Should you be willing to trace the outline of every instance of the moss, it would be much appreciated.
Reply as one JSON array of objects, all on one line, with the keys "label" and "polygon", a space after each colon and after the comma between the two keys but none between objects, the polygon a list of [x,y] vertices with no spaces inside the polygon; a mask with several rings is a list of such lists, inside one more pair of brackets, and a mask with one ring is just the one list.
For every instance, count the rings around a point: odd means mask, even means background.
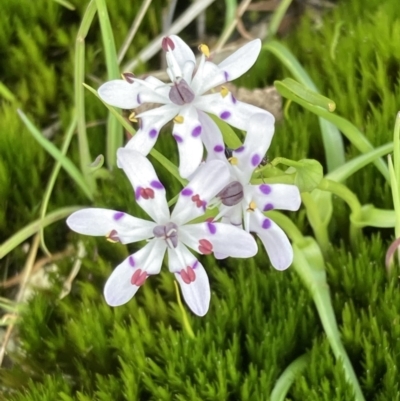
[{"label": "moss", "polygon": [[[0,372],[3,399],[8,401],[59,400],[65,401],[110,400],[267,400],[277,378],[292,361],[304,353],[310,353],[310,362],[301,377],[296,378],[288,396],[293,400],[352,400],[352,394],[340,364],[334,360],[311,299],[294,271],[278,272],[271,268],[263,250],[254,260],[228,260],[218,265],[212,258],[203,257],[213,291],[211,309],[204,319],[188,316],[196,336],[193,340],[183,330],[181,314],[176,302],[172,275],[165,271],[160,276],[151,278],[128,305],[113,309],[105,305],[101,292],[105,281],[115,265],[141,244],[126,247],[68,233],[64,223],[45,231],[52,249],[62,248],[66,242],[83,241],[87,254],[69,297],[59,300],[63,279],[69,272],[73,260],[67,259],[59,263],[59,276],[54,276],[51,290],[37,294],[23,310],[18,330],[20,348],[11,355],[12,366]],[[53,139],[57,145],[61,144],[72,103],[72,55],[75,35],[86,3],[77,2],[77,11],[71,12],[52,2],[8,1],[0,18],[0,51],[5,63],[0,67],[4,82],[17,98],[2,105],[0,126],[0,170],[0,235],[2,240],[36,217],[52,161],[28,134],[16,117],[15,109],[21,107],[35,117],[35,122],[42,127],[60,119],[61,127]],[[390,141],[399,91],[399,42],[392,39],[399,36],[400,22],[397,16],[397,0],[383,2],[343,1],[323,18],[323,26],[316,26],[310,15],[302,19],[295,32],[284,40],[299,59],[322,92],[336,101],[339,113],[354,122],[376,146]],[[342,233],[337,230],[327,262],[328,280],[342,337],[367,399],[375,401],[400,400],[398,372],[400,350],[398,308],[400,303],[397,270],[391,279],[387,277],[383,264],[389,231],[378,235],[370,230],[357,250],[344,243]],[[299,159],[306,157],[324,158],[316,117],[292,104],[289,113],[290,118],[278,124],[270,155]],[[132,190],[122,171],[115,169],[108,180],[100,181],[95,205],[123,210],[140,217],[146,215],[132,200]],[[347,181],[362,201],[385,207],[391,206],[390,190],[372,165]],[[262,54],[251,77],[248,73],[241,83],[250,87],[286,77],[288,73],[270,55]],[[87,81],[102,82],[105,70],[98,26],[94,24],[87,39],[87,69],[92,75]],[[140,2],[109,2],[116,40],[119,46]],[[61,171],[49,208],[86,201],[71,189],[69,177]],[[133,57],[159,30],[152,21],[160,21],[160,1],[153,7],[127,57]],[[101,125],[89,130],[92,154],[104,153],[105,127]],[[89,93],[86,99],[88,122],[105,118],[106,110]],[[342,222],[348,221],[348,212],[342,203],[334,202],[336,227],[343,231]],[[159,150],[171,155],[176,147],[167,134],[156,144]],[[26,255],[18,248],[3,265],[21,266]],[[305,233],[310,231],[303,211],[292,216]],[[338,22],[343,23],[336,48],[331,49]],[[69,155],[77,163],[77,145],[73,142]],[[347,158],[357,155],[356,149],[346,144]],[[178,187],[174,182],[169,189],[173,194]],[[167,178],[166,173],[159,168],[161,179]]]}]

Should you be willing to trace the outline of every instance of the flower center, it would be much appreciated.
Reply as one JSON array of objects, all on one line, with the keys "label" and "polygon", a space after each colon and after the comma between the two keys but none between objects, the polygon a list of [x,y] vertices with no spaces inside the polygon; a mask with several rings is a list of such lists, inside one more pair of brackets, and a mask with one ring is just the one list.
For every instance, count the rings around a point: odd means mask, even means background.
[{"label": "flower center", "polygon": [[238,181],[233,181],[223,188],[217,195],[221,200],[221,203],[226,206],[233,206],[241,202],[244,196],[242,184]]},{"label": "flower center", "polygon": [[153,232],[154,236],[157,238],[164,239],[169,247],[172,248],[176,248],[178,244],[178,227],[175,223],[170,222],[163,226],[162,225],[154,227]]},{"label": "flower center", "polygon": [[178,105],[182,105],[190,103],[194,100],[195,96],[193,91],[189,85],[185,80],[181,78],[177,78],[169,93],[169,99],[174,103]]}]

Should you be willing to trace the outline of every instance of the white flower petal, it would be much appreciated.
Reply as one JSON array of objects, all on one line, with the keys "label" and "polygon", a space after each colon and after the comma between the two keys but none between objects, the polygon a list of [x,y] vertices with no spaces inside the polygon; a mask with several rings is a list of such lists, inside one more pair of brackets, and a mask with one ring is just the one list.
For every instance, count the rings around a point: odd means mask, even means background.
[{"label": "white flower petal", "polygon": [[136,150],[145,156],[150,152],[157,140],[160,131],[163,126],[173,118],[174,118],[179,111],[179,106],[168,104],[140,114],[138,117],[141,118],[141,127],[125,146],[129,149]]},{"label": "white flower petal", "polygon": [[110,105],[124,109],[129,109],[133,108],[138,107],[139,103],[137,97],[139,93],[140,89],[140,85],[137,83],[129,83],[124,80],[112,80],[101,85],[98,90],[98,93],[101,99],[106,103]]},{"label": "white flower petal", "polygon": [[158,274],[161,268],[162,262],[165,252],[166,246],[165,242],[157,239],[153,239],[144,247],[133,255],[131,255],[115,268],[105,285],[104,294],[106,301],[110,306],[119,306],[124,304],[130,300],[135,294],[139,288],[145,281],[148,275]]},{"label": "white flower petal", "polygon": [[289,210],[294,211],[298,210],[301,204],[301,198],[299,189],[295,185],[283,184],[263,184],[259,185],[251,185],[252,197],[259,209],[263,211],[266,211],[274,209],[281,210]]},{"label": "white flower petal", "polygon": [[231,55],[221,62],[218,66],[226,75],[226,81],[231,81],[237,78],[242,75],[250,69],[253,65],[257,59],[261,49],[261,39],[255,39],[240,48]]},{"label": "white flower petal", "polygon": [[168,248],[169,270],[175,274],[176,280],[179,282],[184,300],[192,311],[192,312],[199,316],[203,316],[208,312],[211,297],[210,288],[208,277],[204,268],[202,265],[184,245],[180,243],[177,248],[173,249]]},{"label": "white flower petal", "polygon": [[201,165],[196,172],[193,178],[186,187],[182,189],[177,202],[171,216],[171,220],[180,225],[204,214],[208,203],[227,183],[229,179],[229,173],[228,166],[221,161],[217,160],[212,160]]},{"label": "white flower petal", "polygon": [[118,238],[121,243],[125,244],[135,242],[152,237],[155,224],[152,222],[131,216],[123,212],[99,208],[89,208],[80,210],[70,215],[66,221],[68,226],[73,230],[81,234],[95,236],[106,236],[113,232],[112,238]]},{"label": "white flower petal", "polygon": [[200,164],[203,156],[203,146],[202,142],[203,128],[198,118],[196,109],[192,106],[189,105],[182,107],[179,117],[183,117],[183,123],[175,123],[173,129],[173,136],[177,142],[179,154],[179,172],[182,178],[186,178],[193,174]]},{"label": "white flower petal", "polygon": [[250,231],[257,233],[263,244],[274,268],[278,270],[285,270],[290,266],[293,260],[293,249],[284,231],[270,219],[263,215],[258,209],[251,213],[250,224]]},{"label": "white flower petal", "polygon": [[117,152],[117,157],[119,164],[123,169],[135,190],[135,197],[137,202],[148,214],[154,221],[160,224],[165,224],[169,219],[170,215],[166,199],[166,195],[165,188],[159,180],[151,163],[140,153],[130,149],[120,148]]},{"label": "white flower petal", "polygon": [[239,101],[230,93],[224,97],[219,93],[216,94],[204,95],[196,99],[194,103],[197,108],[208,113],[213,114],[222,119],[222,120],[235,127],[242,130],[247,130],[249,117],[257,113],[264,113],[269,115],[270,113],[258,107]]},{"label": "white flower petal", "polygon": [[169,35],[169,39],[171,39],[174,45],[174,49],[169,49],[168,52],[172,54],[179,67],[181,71],[185,71],[185,63],[189,61],[193,63],[194,66],[196,62],[194,52],[190,48],[179,36],[173,35]]},{"label": "white flower petal", "polygon": [[228,162],[225,155],[225,147],[223,139],[221,132],[215,122],[205,113],[199,110],[198,111],[198,117],[201,125],[203,129],[202,132],[202,140],[207,151],[207,161],[212,160],[220,160],[224,162]]},{"label": "white flower petal", "polygon": [[268,113],[258,113],[249,117],[246,137],[243,146],[233,152],[233,156],[237,158],[237,164],[234,168],[240,170],[242,175],[242,179],[248,182],[254,169],[258,167],[270,145],[274,132],[274,118],[272,114]]},{"label": "white flower petal", "polygon": [[139,92],[137,96],[137,100],[139,104],[148,103],[157,103],[166,104],[170,103],[169,94],[171,86],[167,84],[152,76],[148,76],[143,80],[135,79],[135,81],[141,85]]},{"label": "white flower petal", "polygon": [[[208,254],[211,248],[212,252],[238,258],[246,258],[254,256],[257,252],[257,245],[255,240],[252,235],[242,229],[229,224],[209,222],[195,224],[190,224],[180,227],[179,236],[180,240],[186,245],[200,253]],[[203,248],[207,250],[205,253]]]},{"label": "white flower petal", "polygon": [[226,82],[225,74],[218,66],[211,62],[207,61],[203,61],[204,59],[203,57],[198,69],[195,74],[191,83],[192,90],[198,95],[202,94],[213,88]]}]

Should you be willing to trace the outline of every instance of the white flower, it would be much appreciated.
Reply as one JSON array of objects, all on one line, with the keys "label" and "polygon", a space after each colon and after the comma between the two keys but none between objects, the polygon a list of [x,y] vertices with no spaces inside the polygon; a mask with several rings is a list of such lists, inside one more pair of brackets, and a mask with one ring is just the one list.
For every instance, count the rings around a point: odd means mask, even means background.
[{"label": "white flower", "polygon": [[[257,233],[265,248],[274,267],[279,270],[283,270],[289,267],[293,259],[293,249],[284,231],[262,212],[274,209],[296,210],[300,207],[301,199],[299,190],[295,185],[279,184],[268,184],[252,185],[250,181],[253,171],[258,167],[270,145],[274,131],[274,117],[267,113],[251,115],[246,137],[243,146],[233,151],[229,161],[231,174],[230,183],[216,196],[221,200],[220,213],[223,222],[228,222],[236,226],[242,226],[242,221],[246,231]],[[223,253],[216,256],[221,258],[225,256]],[[219,128],[210,126],[209,130]],[[220,160],[224,160],[224,157],[219,156]]]},{"label": "white flower", "polygon": [[229,178],[229,171],[225,164],[216,160],[208,162],[201,167],[191,182],[181,191],[176,205],[171,215],[166,200],[164,187],[159,180],[150,162],[138,152],[124,148],[117,151],[118,161],[125,172],[134,188],[136,201],[154,221],[143,220],[119,211],[96,208],[84,209],[73,213],[67,220],[68,227],[81,234],[107,237],[111,241],[119,241],[125,244],[148,239],[147,244],[118,265],[109,278],[105,286],[104,293],[107,303],[112,306],[122,305],[130,300],[149,275],[159,274],[165,253],[167,250],[169,270],[176,275],[186,302],[195,314],[202,316],[207,312],[210,300],[210,289],[207,275],[202,265],[188,249],[188,247],[201,254],[209,254],[219,252],[235,257],[250,257],[256,254],[257,246],[253,237],[242,230],[223,223],[206,222],[195,224],[186,223],[204,214],[207,204],[223,187]]},{"label": "white flower", "polygon": [[217,65],[208,61],[209,53],[207,46],[201,45],[202,56],[197,67],[194,53],[178,36],[172,35],[163,39],[162,46],[165,51],[168,65],[167,72],[173,84],[166,84],[151,76],[143,80],[138,79],[129,73],[124,74],[125,80],[113,80],[102,85],[98,91],[100,97],[108,104],[125,109],[135,108],[144,103],[159,103],[163,105],[137,115],[141,120],[139,130],[128,143],[127,147],[138,151],[144,155],[148,154],[156,142],[160,129],[170,120],[174,119],[173,135],[177,142],[180,159],[179,171],[182,177],[187,178],[194,172],[201,162],[203,154],[202,141],[208,143],[207,153],[224,153],[224,145],[221,133],[216,131],[212,136],[204,129],[204,125],[210,118],[205,112],[214,114],[233,126],[242,129],[246,128],[248,116],[262,110],[254,106],[238,101],[225,88],[221,92],[204,95],[209,90],[224,83],[235,79],[249,70],[255,62],[261,49],[261,42],[258,38],[248,43]]}]

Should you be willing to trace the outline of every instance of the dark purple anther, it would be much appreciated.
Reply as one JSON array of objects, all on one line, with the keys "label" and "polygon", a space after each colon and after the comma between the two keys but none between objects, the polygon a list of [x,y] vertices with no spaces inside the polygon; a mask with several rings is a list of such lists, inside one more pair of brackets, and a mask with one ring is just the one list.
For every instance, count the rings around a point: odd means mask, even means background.
[{"label": "dark purple anther", "polygon": [[122,73],[122,76],[125,81],[131,84],[135,82],[134,81],[135,75],[133,73],[129,72],[124,72],[126,73]]},{"label": "dark purple anther", "polygon": [[237,204],[242,200],[244,195],[243,192],[243,187],[241,183],[237,181],[233,181],[220,191],[217,195],[221,200],[222,204],[226,206],[233,206]]},{"label": "dark purple anther", "polygon": [[172,50],[174,50],[175,46],[174,43],[171,38],[167,36],[162,39],[162,43],[161,45],[163,50],[167,52],[167,51]]},{"label": "dark purple anther", "polygon": [[170,92],[169,93],[169,98],[173,103],[178,105],[182,105],[190,103],[194,100],[195,96],[195,95],[191,88],[185,80],[181,78],[178,78],[177,80],[171,88]]},{"label": "dark purple anther", "polygon": [[234,149],[226,147],[225,150],[225,156],[228,160],[229,159],[233,157],[233,153]]}]

